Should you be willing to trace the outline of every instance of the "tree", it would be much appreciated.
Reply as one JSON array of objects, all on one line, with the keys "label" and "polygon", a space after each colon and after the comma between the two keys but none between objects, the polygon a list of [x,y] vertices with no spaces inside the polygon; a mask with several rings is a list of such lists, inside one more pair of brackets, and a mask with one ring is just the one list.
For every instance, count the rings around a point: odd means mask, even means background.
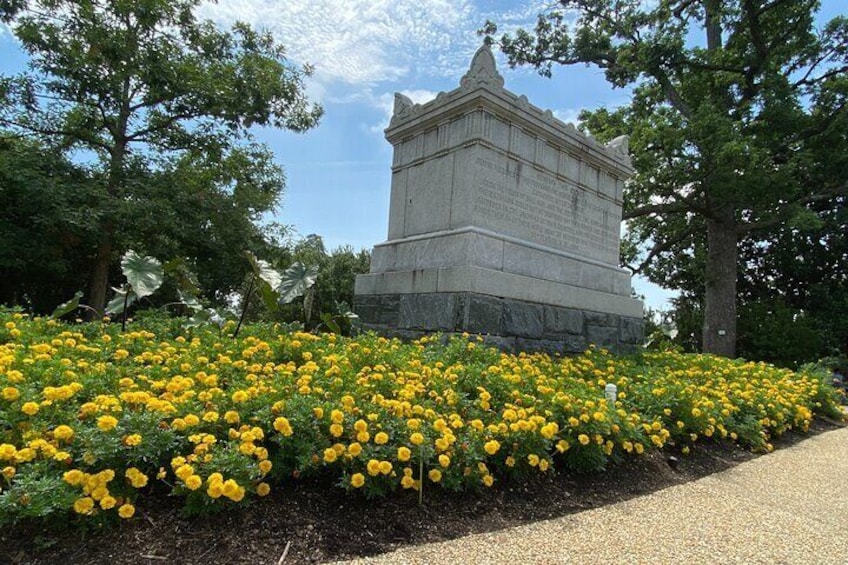
[{"label": "tree", "polygon": [[303,93],[303,79],[310,69],[298,70],[286,62],[283,48],[268,33],[258,33],[242,23],[234,26],[231,31],[220,31],[211,22],[199,21],[193,13],[201,0],[8,0],[0,3],[0,17],[10,25],[30,57],[29,70],[18,76],[1,78],[0,90],[5,102],[0,110],[0,123],[18,132],[49,138],[94,159],[100,182],[100,204],[91,216],[98,224],[98,242],[93,252],[88,303],[101,310],[105,303],[110,269],[117,254],[115,215],[127,197],[133,169],[153,156],[185,151],[223,151],[245,135],[253,124],[303,131],[317,124],[322,108],[309,105]]},{"label": "tree", "polygon": [[[656,282],[701,276],[703,280],[703,350],[733,357],[736,343],[738,243],[767,229],[811,219],[809,204],[828,201],[847,192],[848,150],[848,20],[841,16],[826,24],[819,34],[814,28],[815,0],[661,0],[655,4],[634,0],[564,0],[540,15],[533,33],[522,30],[498,38],[512,65],[530,64],[549,76],[554,65],[592,64],[602,68],[613,87],[633,87],[633,102],[621,108],[582,113],[584,126],[602,140],[629,133],[637,173],[627,187],[624,215],[632,237],[646,253],[633,267]],[[677,264],[679,260],[688,266],[703,264],[698,274]],[[491,39],[498,31],[490,21],[485,30]]]},{"label": "tree", "polygon": [[96,236],[86,213],[89,208],[96,205],[96,197],[91,189],[91,179],[83,169],[72,164],[58,151],[32,140],[0,134],[0,251],[0,304],[21,304],[40,312],[49,312],[86,283],[79,273],[84,267],[84,254],[80,251],[95,244]]}]

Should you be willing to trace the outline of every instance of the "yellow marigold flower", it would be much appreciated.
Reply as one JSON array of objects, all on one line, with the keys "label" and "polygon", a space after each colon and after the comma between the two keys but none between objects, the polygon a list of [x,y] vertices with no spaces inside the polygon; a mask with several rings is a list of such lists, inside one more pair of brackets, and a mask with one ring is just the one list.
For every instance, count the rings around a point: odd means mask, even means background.
[{"label": "yellow marigold flower", "polygon": [[119,516],[124,519],[129,519],[134,515],[135,511],[135,507],[130,503],[126,503],[119,507],[118,512]]},{"label": "yellow marigold flower", "polygon": [[232,394],[231,398],[234,403],[242,403],[248,400],[249,396],[247,392],[243,390],[238,390]]},{"label": "yellow marigold flower", "polygon": [[344,414],[341,410],[334,409],[331,413],[330,419],[333,424],[341,424],[344,420]]},{"label": "yellow marigold flower", "polygon": [[414,445],[421,445],[424,441],[424,436],[420,433],[416,432],[410,435],[410,442]]},{"label": "yellow marigold flower", "polygon": [[13,401],[19,398],[20,394],[18,389],[14,387],[5,387],[2,391],[2,395],[3,399],[9,401]]},{"label": "yellow marigold flower", "polygon": [[27,402],[22,405],[21,410],[24,414],[31,416],[35,415],[39,410],[39,405],[34,402]]},{"label": "yellow marigold flower", "polygon": [[380,471],[383,475],[387,475],[391,472],[393,467],[391,462],[387,461],[381,461],[380,464]]},{"label": "yellow marigold flower", "polygon": [[5,479],[9,481],[11,481],[14,477],[16,473],[16,469],[14,467],[8,466],[2,469],[2,474]]},{"label": "yellow marigold flower", "polygon": [[248,443],[241,443],[239,447],[239,452],[245,455],[250,456],[255,452],[256,448],[255,444],[247,442]]},{"label": "yellow marigold flower", "polygon": [[215,499],[220,498],[223,494],[223,482],[219,481],[210,482],[206,492],[209,497]]},{"label": "yellow marigold flower", "polygon": [[118,420],[114,417],[109,415],[105,415],[97,418],[97,427],[102,431],[107,432],[113,429],[117,426]]},{"label": "yellow marigold flower", "polygon": [[365,476],[361,473],[356,473],[351,476],[351,480],[350,484],[355,488],[359,488],[363,486],[365,482]]},{"label": "yellow marigold flower", "polygon": [[107,495],[101,498],[99,503],[101,508],[105,510],[108,510],[115,507],[118,501],[113,497],[109,495]]},{"label": "yellow marigold flower", "polygon": [[506,466],[511,468],[515,465],[516,461],[513,456],[508,456],[505,461]]},{"label": "yellow marigold flower", "polygon": [[401,480],[401,486],[405,489],[409,489],[414,487],[416,483],[416,482],[412,477],[411,475],[404,475],[404,476]]},{"label": "yellow marigold flower", "polygon": [[270,484],[263,482],[257,485],[256,490],[256,494],[261,497],[267,496],[270,492]]},{"label": "yellow marigold flower", "polygon": [[360,419],[355,422],[353,427],[355,431],[360,432],[366,432],[368,427],[367,422],[363,421],[365,420]]},{"label": "yellow marigold flower", "polygon": [[273,465],[271,461],[270,461],[266,459],[259,463],[259,468],[263,475],[269,473]]},{"label": "yellow marigold flower", "polygon": [[0,459],[10,460],[14,460],[16,456],[17,450],[15,446],[10,444],[0,444]]},{"label": "yellow marigold flower", "polygon": [[185,422],[187,426],[195,426],[199,424],[200,420],[197,415],[191,414],[187,414],[184,418]]},{"label": "yellow marigold flower", "polygon": [[336,438],[341,436],[343,433],[343,428],[340,424],[336,424],[334,423],[329,427],[329,431],[331,436]]},{"label": "yellow marigold flower", "polygon": [[447,468],[450,464],[450,457],[444,454],[440,454],[438,458],[439,463],[443,468]]},{"label": "yellow marigold flower", "polygon": [[442,474],[440,470],[436,469],[431,469],[428,473],[428,477],[432,482],[437,483],[441,480],[442,476]]},{"label": "yellow marigold flower", "polygon": [[68,440],[74,436],[74,430],[70,426],[64,425],[58,425],[53,431],[53,437],[58,440]]},{"label": "yellow marigold flower", "polygon": [[684,455],[688,455],[690,453],[690,449],[689,446],[685,446],[681,449],[681,453]]},{"label": "yellow marigold flower", "polygon": [[488,455],[493,455],[499,451],[500,447],[500,443],[496,440],[492,439],[484,444],[484,449]]},{"label": "yellow marigold flower", "polygon": [[366,468],[369,475],[374,476],[380,474],[380,460],[372,459],[367,462]]},{"label": "yellow marigold flower", "polygon": [[636,443],[634,446],[634,448],[637,454],[642,454],[644,451],[644,446],[640,443]]},{"label": "yellow marigold flower", "polygon": [[236,481],[232,479],[229,479],[223,482],[223,493],[225,497],[231,498],[235,495],[240,487]]},{"label": "yellow marigold flower", "polygon": [[529,454],[528,457],[528,463],[529,463],[531,467],[535,467],[539,465],[540,459],[537,454]]},{"label": "yellow marigold flower", "polygon": [[336,461],[337,455],[336,451],[332,448],[326,448],[323,453],[323,460],[327,463],[332,463]]},{"label": "yellow marigold flower", "polygon": [[578,437],[578,440],[581,445],[588,445],[591,441],[588,435],[584,434],[580,434]]},{"label": "yellow marigold flower", "polygon": [[224,413],[224,420],[229,424],[237,424],[240,420],[240,416],[238,412],[231,410]]},{"label": "yellow marigold flower", "polygon": [[279,417],[275,419],[275,420],[273,425],[274,429],[283,435],[287,437],[292,435],[293,431],[289,422],[286,417]]},{"label": "yellow marigold flower", "polygon": [[397,456],[398,460],[402,462],[406,462],[410,460],[411,454],[411,450],[404,446],[400,446],[397,451]]},{"label": "yellow marigold flower", "polygon": [[360,455],[362,450],[361,444],[357,442],[353,442],[348,446],[347,451],[351,456],[356,457]]},{"label": "yellow marigold flower", "polygon": [[187,488],[193,491],[197,490],[201,487],[203,482],[201,477],[197,475],[191,475],[184,481]]},{"label": "yellow marigold flower", "polygon": [[123,441],[124,445],[131,446],[136,446],[142,443],[142,436],[139,434],[132,434],[125,437]]},{"label": "yellow marigold flower", "polygon": [[606,417],[604,413],[597,411],[595,412],[594,412],[592,418],[596,421],[600,422],[604,422],[606,419]]},{"label": "yellow marigold flower", "polygon": [[545,472],[548,470],[549,466],[550,465],[548,460],[546,459],[541,459],[539,462],[539,467],[540,471]]},{"label": "yellow marigold flower", "polygon": [[176,469],[175,474],[178,478],[184,481],[189,477],[194,474],[194,469],[191,465],[185,464]]},{"label": "yellow marigold flower", "polygon": [[386,444],[389,440],[389,435],[384,432],[381,431],[376,434],[374,438],[374,442],[378,445],[382,445]]},{"label": "yellow marigold flower", "polygon": [[482,477],[482,482],[486,487],[490,487],[492,486],[494,482],[494,478],[489,474],[486,475]]},{"label": "yellow marigold flower", "polygon": [[89,514],[93,510],[94,506],[94,500],[90,497],[83,497],[75,501],[73,505],[74,511],[79,514]]},{"label": "yellow marigold flower", "polygon": [[356,439],[357,441],[362,443],[366,443],[370,440],[370,436],[369,432],[365,431],[361,431],[356,434]]},{"label": "yellow marigold flower", "polygon": [[76,468],[71,470],[67,471],[63,474],[63,480],[72,486],[76,486],[80,485],[84,481],[86,477],[84,473]]},{"label": "yellow marigold flower", "polygon": [[135,467],[131,467],[125,471],[125,477],[130,480],[131,484],[134,488],[142,488],[147,485],[148,481],[148,477],[142,472]]}]

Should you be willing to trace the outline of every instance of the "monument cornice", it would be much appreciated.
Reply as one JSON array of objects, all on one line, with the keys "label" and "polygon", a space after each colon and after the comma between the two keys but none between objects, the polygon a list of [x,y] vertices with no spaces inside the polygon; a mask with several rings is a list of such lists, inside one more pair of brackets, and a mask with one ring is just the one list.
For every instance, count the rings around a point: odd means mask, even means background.
[{"label": "monument cornice", "polygon": [[[395,96],[394,114],[385,134],[388,141],[395,145],[426,131],[469,113],[482,110],[509,122],[565,151],[598,164],[603,164],[624,178],[629,177],[634,171],[628,151],[628,136],[622,136],[605,145],[575,128],[573,124],[563,122],[554,116],[550,110],[544,110],[530,103],[525,95],[517,95],[503,88],[503,80],[494,68],[494,59],[489,48],[484,46],[476,53],[470,71],[463,77],[461,86],[451,91],[439,93],[435,99],[423,104],[415,104],[407,97],[398,92]],[[567,140],[568,144],[564,145],[562,140]]]}]

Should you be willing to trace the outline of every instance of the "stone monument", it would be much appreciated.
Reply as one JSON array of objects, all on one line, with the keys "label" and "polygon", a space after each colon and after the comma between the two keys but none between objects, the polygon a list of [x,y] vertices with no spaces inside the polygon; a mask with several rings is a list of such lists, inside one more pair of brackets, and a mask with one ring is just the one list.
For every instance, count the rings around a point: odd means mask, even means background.
[{"label": "stone monument", "polygon": [[507,92],[491,51],[486,45],[478,50],[459,87],[421,106],[396,93],[393,115],[385,137],[394,147],[388,238],[373,249],[370,273],[356,278],[354,308],[366,326],[392,336],[413,337],[430,332],[466,332],[485,335],[487,341],[507,349],[567,353],[583,351],[590,343],[616,350],[632,349],[643,341],[642,302],[631,298],[630,273],[618,266],[623,183],[633,171],[624,135],[605,146],[529,103],[526,97]]}]

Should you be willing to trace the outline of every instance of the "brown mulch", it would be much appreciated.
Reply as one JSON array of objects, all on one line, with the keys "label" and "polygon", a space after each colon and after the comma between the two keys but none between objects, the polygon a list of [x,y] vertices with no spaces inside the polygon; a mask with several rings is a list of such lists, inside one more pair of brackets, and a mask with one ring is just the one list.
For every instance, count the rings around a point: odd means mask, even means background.
[{"label": "brown mulch", "polygon": [[[759,456],[728,443],[701,444],[687,457],[672,448],[652,452],[600,473],[581,475],[562,473],[545,475],[523,484],[505,484],[476,493],[456,494],[437,489],[426,490],[423,506],[419,506],[417,492],[400,492],[383,499],[367,500],[320,481],[300,481],[285,489],[277,488],[269,497],[240,510],[199,518],[185,518],[179,511],[179,500],[165,498],[139,507],[135,518],[99,532],[82,532],[73,527],[58,533],[43,532],[39,528],[22,526],[0,532],[0,564],[84,563],[109,565],[205,563],[238,564],[318,563],[378,554],[405,546],[446,540],[470,534],[497,530],[574,513],[625,500],[720,471]],[[840,427],[838,423],[818,419],[807,436],[791,432],[773,442],[778,450],[798,442],[806,437]]]}]

